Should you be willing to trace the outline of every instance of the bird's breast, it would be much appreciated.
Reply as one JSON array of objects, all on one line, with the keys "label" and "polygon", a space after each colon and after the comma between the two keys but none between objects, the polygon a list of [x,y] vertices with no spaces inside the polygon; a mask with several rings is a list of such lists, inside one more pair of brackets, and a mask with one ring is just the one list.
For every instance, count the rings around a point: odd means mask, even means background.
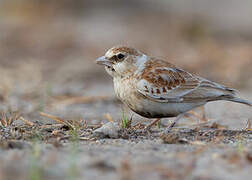
[{"label": "bird's breast", "polygon": [[132,97],[134,93],[134,89],[135,89],[133,84],[132,83],[129,79],[118,78],[114,78],[114,89],[117,96],[120,100],[124,102],[130,99],[132,99]]}]

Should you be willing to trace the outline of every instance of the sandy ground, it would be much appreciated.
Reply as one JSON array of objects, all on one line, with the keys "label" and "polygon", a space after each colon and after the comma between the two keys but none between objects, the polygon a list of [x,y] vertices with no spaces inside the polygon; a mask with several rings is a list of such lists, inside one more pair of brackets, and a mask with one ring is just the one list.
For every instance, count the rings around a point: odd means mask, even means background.
[{"label": "sandy ground", "polygon": [[[89,90],[84,93],[91,95],[76,98],[66,97],[62,99],[45,95],[43,100],[35,99],[29,100],[20,98],[20,94],[9,96],[10,108],[16,108],[21,112],[24,119],[30,121],[25,123],[23,119],[15,120],[11,126],[0,126],[1,143],[0,148],[0,178],[5,179],[110,179],[226,179],[246,179],[250,176],[252,167],[252,131],[239,131],[245,128],[248,118],[252,117],[252,112],[250,108],[243,105],[226,102],[218,102],[206,104],[206,117],[210,122],[203,127],[196,125],[200,119],[194,117],[181,120],[177,127],[186,127],[185,129],[175,128],[168,137],[160,138],[159,134],[170,121],[163,118],[160,128],[154,126],[151,133],[137,133],[138,129],[131,129],[140,122],[143,127],[151,121],[134,114],[132,125],[125,133],[116,139],[105,137],[93,137],[93,130],[108,122],[105,113],[111,115],[114,121],[121,122],[122,117],[123,105],[117,101],[114,95],[110,78],[95,85],[90,84]],[[76,121],[80,119],[84,121],[75,132],[66,124],[58,124],[59,122],[40,115],[40,111],[55,115],[64,120],[71,119]],[[95,89],[105,90],[98,96],[91,96]],[[243,91],[242,95],[250,99],[249,92]],[[7,114],[8,118],[15,115]],[[128,116],[133,113],[128,110]],[[201,113],[200,108],[196,112]]]}]

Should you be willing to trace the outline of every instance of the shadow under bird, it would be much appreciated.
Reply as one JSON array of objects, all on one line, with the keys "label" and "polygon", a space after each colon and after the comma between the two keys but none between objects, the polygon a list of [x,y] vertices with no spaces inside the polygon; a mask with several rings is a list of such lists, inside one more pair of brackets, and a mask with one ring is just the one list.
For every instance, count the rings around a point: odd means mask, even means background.
[{"label": "shadow under bird", "polygon": [[188,111],[212,101],[225,100],[244,104],[252,106],[252,103],[239,97],[236,90],[198,76],[192,74],[164,60],[149,56],[133,48],[122,46],[118,46],[110,49],[101,57],[96,60],[97,64],[104,65],[107,73],[113,77],[114,87],[115,92],[118,98],[133,111],[142,116],[148,118],[158,118],[177,117],[171,125],[166,129],[165,133],[168,133],[178,120]]}]

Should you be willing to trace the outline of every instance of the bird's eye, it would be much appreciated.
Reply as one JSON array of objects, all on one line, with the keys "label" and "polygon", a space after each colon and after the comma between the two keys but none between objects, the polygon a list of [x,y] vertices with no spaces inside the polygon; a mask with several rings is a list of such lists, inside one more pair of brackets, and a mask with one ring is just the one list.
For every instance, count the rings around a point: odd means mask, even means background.
[{"label": "bird's eye", "polygon": [[124,55],[120,53],[120,54],[117,55],[117,58],[120,59],[124,58]]}]

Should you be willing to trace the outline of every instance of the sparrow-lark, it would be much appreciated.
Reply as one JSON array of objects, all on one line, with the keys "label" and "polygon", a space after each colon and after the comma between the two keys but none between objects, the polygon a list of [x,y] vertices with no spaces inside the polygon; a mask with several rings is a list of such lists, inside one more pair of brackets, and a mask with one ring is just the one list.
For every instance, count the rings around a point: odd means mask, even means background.
[{"label": "sparrow-lark", "polygon": [[241,103],[252,106],[252,103],[237,96],[236,90],[229,88],[225,86],[195,75],[181,69],[170,63],[163,60],[148,56],[133,48],[121,46],[118,47],[114,47],[108,50],[105,55],[96,60],[97,63],[105,66],[106,72],[113,77],[114,87],[115,92],[118,98],[132,110],[143,117],[150,118],[156,118],[177,117],[167,130],[166,133],[174,126],[178,119],[188,111],[212,101],[223,100],[231,101]]}]

